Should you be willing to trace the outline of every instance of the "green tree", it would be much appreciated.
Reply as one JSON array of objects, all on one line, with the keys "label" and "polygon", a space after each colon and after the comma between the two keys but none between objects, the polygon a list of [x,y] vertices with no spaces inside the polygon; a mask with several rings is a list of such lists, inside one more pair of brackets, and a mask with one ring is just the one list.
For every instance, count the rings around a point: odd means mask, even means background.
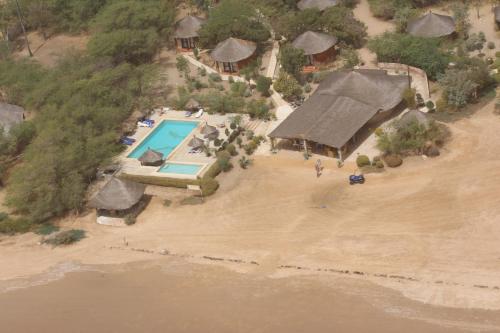
[{"label": "green tree", "polygon": [[302,93],[302,88],[294,77],[286,72],[282,71],[279,76],[277,80],[275,81],[273,86],[275,90],[283,95],[285,99],[290,99],[294,97],[300,96]]},{"label": "green tree", "polygon": [[279,61],[282,67],[286,72],[290,74],[296,78],[298,78],[303,68],[306,63],[306,59],[303,50],[295,48],[288,44],[281,48]]},{"label": "green tree", "polygon": [[261,75],[261,76],[258,77],[256,81],[256,87],[257,91],[259,91],[263,97],[269,97],[270,95],[270,88],[272,83],[272,79]]}]

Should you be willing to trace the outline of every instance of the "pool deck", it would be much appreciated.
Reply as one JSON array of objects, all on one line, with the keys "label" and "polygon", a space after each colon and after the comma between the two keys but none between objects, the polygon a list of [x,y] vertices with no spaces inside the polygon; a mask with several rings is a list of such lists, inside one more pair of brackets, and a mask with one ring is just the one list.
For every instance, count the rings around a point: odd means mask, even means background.
[{"label": "pool deck", "polygon": [[[138,127],[134,135],[128,136],[137,140],[133,145],[128,147],[119,157],[122,167],[121,172],[132,175],[150,176],[170,178],[189,179],[195,179],[202,176],[207,169],[216,161],[214,156],[207,157],[205,153],[189,154],[190,148],[188,143],[194,135],[200,138],[204,138],[200,131],[205,123],[214,126],[224,123],[228,129],[231,115],[210,115],[206,113],[201,118],[187,117],[184,116],[185,111],[168,111],[163,114],[156,113],[149,117],[155,121],[155,127],[151,128],[143,127]],[[190,175],[162,173],[158,172],[161,167],[142,166],[138,160],[133,158],[128,158],[128,156],[134,149],[138,147],[141,143],[163,120],[194,121],[199,121],[200,125],[193,130],[172,152],[167,158],[167,162],[190,164],[199,164],[204,165],[197,175]],[[224,128],[219,128],[219,138],[226,139]],[[213,143],[210,143],[210,147],[213,147]]]}]

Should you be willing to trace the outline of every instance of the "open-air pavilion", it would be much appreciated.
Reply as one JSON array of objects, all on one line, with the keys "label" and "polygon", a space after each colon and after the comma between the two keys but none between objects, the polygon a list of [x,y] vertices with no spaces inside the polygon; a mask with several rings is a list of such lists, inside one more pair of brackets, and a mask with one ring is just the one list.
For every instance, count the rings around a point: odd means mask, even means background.
[{"label": "open-air pavilion", "polygon": [[358,138],[364,130],[376,128],[382,122],[393,116],[403,100],[403,94],[410,84],[409,77],[401,75],[388,75],[385,70],[365,69],[357,70],[343,70],[334,72],[324,79],[314,94],[305,101],[303,105],[290,114],[269,136],[275,145],[276,138],[291,141],[293,145],[308,152],[313,151],[343,160],[350,150],[350,146],[357,144]]}]

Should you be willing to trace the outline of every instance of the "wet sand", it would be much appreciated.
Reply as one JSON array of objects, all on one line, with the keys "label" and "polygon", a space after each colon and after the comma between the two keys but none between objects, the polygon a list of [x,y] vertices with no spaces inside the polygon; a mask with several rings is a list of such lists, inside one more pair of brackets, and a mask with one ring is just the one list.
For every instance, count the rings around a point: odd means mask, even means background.
[{"label": "wet sand", "polygon": [[[64,278],[47,284],[0,293],[0,320],[3,332],[217,332],[426,332],[465,332],[467,327],[476,331],[493,332],[495,322],[490,322],[488,318],[498,318],[498,312],[457,310],[428,306],[409,301],[396,293],[364,282],[350,282],[331,279],[325,280],[304,276],[281,278],[264,278],[253,275],[235,273],[220,267],[193,264],[171,259],[152,264],[138,263],[121,266],[94,267],[99,271],[74,272],[67,274]],[[427,316],[426,321],[413,319],[420,316]]]}]

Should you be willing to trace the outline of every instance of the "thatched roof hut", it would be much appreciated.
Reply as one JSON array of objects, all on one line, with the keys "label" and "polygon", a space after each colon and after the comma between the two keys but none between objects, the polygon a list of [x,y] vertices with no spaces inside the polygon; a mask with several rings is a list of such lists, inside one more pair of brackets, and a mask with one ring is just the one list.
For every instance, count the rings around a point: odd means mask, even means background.
[{"label": "thatched roof hut", "polygon": [[419,110],[410,110],[404,114],[397,122],[397,126],[400,128],[407,126],[413,122],[417,122],[417,123],[426,127],[427,129],[429,126],[430,122],[429,118],[427,114]]},{"label": "thatched roof hut", "polygon": [[401,103],[404,90],[408,88],[408,76],[388,75],[386,71],[370,69],[360,69],[358,70],[343,70],[334,72],[322,81],[315,93],[300,107],[293,112],[273,131],[268,135],[272,138],[293,139],[301,139],[340,149],[369,121],[380,112],[390,111]]},{"label": "thatched roof hut", "polygon": [[441,37],[450,35],[455,32],[455,24],[454,19],[450,16],[437,14],[430,12],[429,13],[419,18],[408,23],[407,32],[412,35],[422,37]]},{"label": "thatched roof hut", "polygon": [[177,22],[174,34],[174,38],[181,38],[183,39],[200,37],[199,36],[198,32],[201,27],[206,21],[204,18],[189,15]]},{"label": "thatched roof hut", "polygon": [[193,98],[190,98],[187,102],[185,106],[185,108],[186,110],[197,111],[201,106],[199,102]]},{"label": "thatched roof hut", "polygon": [[299,49],[303,50],[306,56],[323,53],[331,48],[336,44],[338,40],[336,37],[324,33],[309,31],[307,31],[297,37],[292,43],[293,47]]},{"label": "thatched roof hut", "polygon": [[219,130],[215,127],[207,124],[202,128],[201,132],[204,136],[206,138],[210,140],[215,140],[219,135]]},{"label": "thatched roof hut", "polygon": [[199,148],[204,146],[205,143],[204,140],[201,139],[195,136],[189,141],[188,146],[195,148]]},{"label": "thatched roof hut", "polygon": [[138,183],[113,177],[106,184],[89,202],[89,206],[101,210],[118,211],[130,209],[140,201],[144,194],[146,186],[143,184]]},{"label": "thatched roof hut", "polygon": [[249,41],[244,40],[231,37],[219,43],[212,52],[211,56],[215,61],[219,62],[236,63],[243,60],[250,58],[254,54],[256,50],[256,43]]},{"label": "thatched roof hut", "polygon": [[14,105],[0,102],[0,126],[6,131],[4,132],[9,132],[11,127],[22,122],[24,118],[24,114],[25,110],[21,107]]},{"label": "thatched roof hut", "polygon": [[297,7],[301,10],[310,9],[318,9],[318,10],[322,11],[330,7],[338,5],[339,1],[337,0],[302,0],[297,3]]},{"label": "thatched roof hut", "polygon": [[163,153],[156,151],[152,149],[148,148],[138,159],[141,163],[141,165],[148,166],[158,166],[162,164],[164,156]]}]

